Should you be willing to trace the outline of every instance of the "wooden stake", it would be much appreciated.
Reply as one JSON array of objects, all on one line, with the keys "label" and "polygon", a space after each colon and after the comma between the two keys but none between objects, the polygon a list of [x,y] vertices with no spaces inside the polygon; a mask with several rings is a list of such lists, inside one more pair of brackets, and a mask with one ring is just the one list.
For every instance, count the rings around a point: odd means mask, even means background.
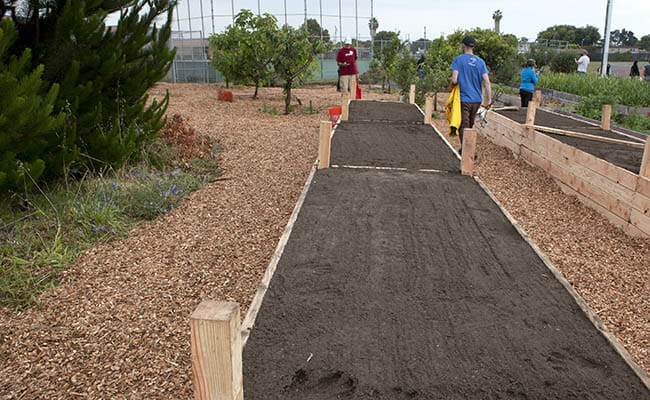
[{"label": "wooden stake", "polygon": [[526,128],[550,133],[555,134],[574,137],[588,140],[614,144],[618,144],[636,148],[640,149],[644,149],[645,145],[642,143],[622,140],[616,139],[600,136],[576,132],[560,129],[548,127],[533,125],[525,125]]},{"label": "wooden stake", "polygon": [[473,129],[464,129],[463,134],[462,152],[461,167],[461,172],[463,175],[467,175],[471,176],[473,174],[474,162],[474,157],[476,150],[476,131]]},{"label": "wooden stake", "polygon": [[357,86],[356,76],[350,81],[350,96],[352,100],[356,100]]},{"label": "wooden stake", "polygon": [[243,400],[242,351],[240,325],[240,309],[238,303],[226,302],[220,302],[207,300],[200,303],[190,317],[191,333],[191,357],[193,376],[194,394],[195,400]]},{"label": "wooden stake", "polygon": [[536,90],[534,96],[534,100],[537,105],[540,106],[542,105],[543,98],[542,97],[542,91],[540,90]]},{"label": "wooden stake", "polygon": [[415,84],[411,84],[410,86],[409,97],[409,102],[410,104],[414,104],[415,102],[415,90],[416,86]]},{"label": "wooden stake", "polygon": [[433,98],[428,96],[429,97],[426,97],[424,114],[424,123],[427,124],[431,124],[432,120],[433,104]]},{"label": "wooden stake", "polygon": [[646,141],[640,170],[639,175],[645,178],[650,179],[650,136]]},{"label": "wooden stake", "polygon": [[531,101],[530,101],[527,108],[526,125],[534,125],[535,118],[538,105],[535,100]]},{"label": "wooden stake", "polygon": [[611,130],[611,116],[612,106],[607,104],[605,104],[602,109],[601,128],[608,131]]},{"label": "wooden stake", "polygon": [[319,147],[318,160],[318,169],[329,168],[330,158],[330,152],[331,130],[331,123],[328,121],[321,121],[320,124]]},{"label": "wooden stake", "polygon": [[347,121],[349,116],[349,107],[350,97],[349,93],[343,93],[342,98],[342,108],[341,121]]}]

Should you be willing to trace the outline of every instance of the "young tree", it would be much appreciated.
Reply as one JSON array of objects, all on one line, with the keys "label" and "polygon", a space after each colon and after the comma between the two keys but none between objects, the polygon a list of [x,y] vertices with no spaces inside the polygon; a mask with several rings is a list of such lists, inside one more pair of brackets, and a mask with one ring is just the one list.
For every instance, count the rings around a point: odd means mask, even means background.
[{"label": "young tree", "polygon": [[254,68],[253,64],[249,62],[241,48],[241,43],[246,41],[248,33],[236,24],[232,24],[227,27],[225,32],[218,34],[216,33],[210,36],[209,41],[213,53],[212,60],[212,64],[224,77],[226,84],[226,88],[230,87],[230,83],[240,81],[244,81],[246,76],[251,74],[246,72]]},{"label": "young tree", "polygon": [[416,64],[417,60],[411,56],[408,49],[404,48],[398,56],[395,65],[394,79],[400,88],[400,94],[404,96],[408,94],[411,84],[416,82],[416,73],[417,69]]},{"label": "young tree", "polygon": [[383,73],[382,89],[385,89],[385,84],[388,83],[388,92],[391,92],[390,83],[391,77],[394,76],[397,58],[406,44],[399,39],[399,32],[392,32],[382,31],[377,33],[373,51],[373,57],[378,63]]},{"label": "young tree", "polygon": [[7,50],[13,43],[18,34],[11,20],[0,20],[0,87],[2,94],[0,101],[0,190],[15,189],[24,185],[29,186],[41,176],[46,168],[58,169],[62,166],[55,163],[64,152],[55,134],[63,122],[65,116],[62,112],[54,115],[53,111],[59,88],[57,84],[49,86],[41,78],[44,66],[40,65],[33,70],[31,63],[31,52],[28,48],[19,56],[7,57]]},{"label": "young tree", "polygon": [[291,96],[291,91],[294,84],[300,82],[309,77],[317,70],[317,65],[315,61],[318,55],[330,49],[330,44],[320,40],[309,41],[309,31],[303,26],[299,30],[285,24],[280,30],[278,36],[278,45],[272,63],[275,72],[279,78],[283,80],[283,86],[285,97],[285,114],[289,114],[290,110]]},{"label": "young tree", "polygon": [[458,53],[452,44],[442,36],[440,38],[433,40],[431,46],[425,55],[425,61],[423,69],[424,73],[424,78],[418,88],[420,92],[420,87],[424,93],[422,97],[431,89],[434,93],[434,110],[437,110],[437,94],[447,88],[450,82],[451,74],[450,67],[453,60]]},{"label": "young tree", "polygon": [[235,23],[238,30],[240,51],[233,57],[238,60],[239,74],[252,81],[255,86],[255,90],[253,98],[257,98],[258,93],[258,89],[261,83],[268,79],[271,73],[271,64],[277,48],[279,31],[277,27],[277,19],[273,16],[267,13],[261,16],[256,16],[249,10],[243,10],[236,16]]}]

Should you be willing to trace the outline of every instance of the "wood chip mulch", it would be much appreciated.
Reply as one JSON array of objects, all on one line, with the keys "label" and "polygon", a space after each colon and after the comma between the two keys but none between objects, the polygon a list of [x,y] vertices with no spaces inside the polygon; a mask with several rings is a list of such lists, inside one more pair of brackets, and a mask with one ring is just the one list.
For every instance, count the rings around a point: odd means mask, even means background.
[{"label": "wood chip mulch", "polygon": [[[240,302],[245,314],[316,156],[319,119],[327,119],[327,107],[338,105],[338,94],[331,88],[296,89],[295,94],[308,106],[310,98],[321,114],[306,116],[298,106],[299,115],[277,116],[261,112],[263,102],[280,110],[282,101],[280,89],[261,89],[261,100],[250,100],[251,89],[235,90],[235,103],[219,103],[214,85],[160,84],[151,93],[160,97],[169,88],[172,100],[167,115],[182,114],[199,134],[215,138],[221,147],[220,162],[225,178],[185,198],[181,206],[162,218],[133,231],[129,239],[100,246],[85,255],[63,276],[67,283],[40,296],[38,305],[22,313],[0,310],[0,399],[72,399],[79,398],[146,399],[192,399],[189,335],[189,314],[205,298]],[[573,197],[565,195],[546,174],[513,157],[509,152],[479,137],[478,175],[515,217],[646,371],[650,371],[650,281],[648,274],[650,240],[632,239]],[[436,121],[441,132],[446,132],[446,121]],[[364,91],[369,99],[385,97]]]},{"label": "wood chip mulch", "polygon": [[[586,206],[575,197],[563,193],[554,180],[543,171],[515,158],[509,150],[494,144],[479,134],[477,146],[479,155],[474,172],[486,185],[499,201],[515,218],[602,321],[609,331],[615,335],[642,368],[650,373],[650,239],[634,238],[627,235],[594,210]],[[457,137],[448,138],[448,124],[442,110],[435,124],[457,150],[461,144]],[[447,95],[441,95],[437,109],[443,110]]]},{"label": "wood chip mulch", "polygon": [[[160,98],[168,88],[171,95],[168,115],[181,114],[198,134],[216,139],[221,150],[220,163],[225,179],[210,184],[185,198],[180,206],[161,219],[134,230],[129,239],[100,246],[86,253],[63,277],[65,284],[43,294],[35,307],[20,313],[0,309],[0,399],[68,399],[83,398],[128,399],[189,399],[193,397],[191,380],[189,315],[203,299],[234,301],[242,303],[242,320],[295,204],[317,154],[318,122],[328,119],[328,108],[341,104],[334,87],[297,89],[293,91],[303,103],[292,116],[276,115],[262,112],[263,104],[283,111],[281,89],[260,89],[260,100],[251,100],[252,88],[234,89],[235,102],[217,102],[217,90],[214,85],[184,84],[158,84],[150,93]],[[320,113],[308,116],[304,111],[310,100]],[[374,94],[365,89],[366,99],[397,98]]]}]

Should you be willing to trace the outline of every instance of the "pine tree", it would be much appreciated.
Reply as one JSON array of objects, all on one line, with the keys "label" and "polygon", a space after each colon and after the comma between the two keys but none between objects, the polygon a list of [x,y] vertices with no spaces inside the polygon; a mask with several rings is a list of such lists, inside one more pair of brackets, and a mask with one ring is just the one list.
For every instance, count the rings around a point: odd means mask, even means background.
[{"label": "pine tree", "polygon": [[58,92],[58,85],[52,85],[46,90],[48,84],[41,79],[43,65],[32,68],[30,49],[24,50],[20,56],[7,56],[7,50],[15,41],[17,32],[12,21],[5,19],[0,22],[0,94],[0,166],[0,191],[29,186],[38,179],[46,169],[60,169],[56,162],[65,159],[65,148],[54,133],[62,125],[65,114],[52,114]]},{"label": "pine tree", "polygon": [[[153,137],[165,122],[164,114],[168,101],[168,96],[159,101],[148,102],[146,91],[156,82],[163,78],[171,66],[175,52],[167,47],[171,31],[172,12],[176,0],[55,0],[50,2],[29,1],[26,17],[21,23],[19,44],[12,51],[32,47],[34,55],[33,64],[44,64],[44,77],[52,85],[61,85],[55,107],[56,111],[65,111],[67,118],[60,136],[74,141],[81,151],[85,162],[96,167],[107,165],[119,166],[147,139]],[[115,30],[107,30],[104,22],[108,13],[120,11],[119,21]],[[166,13],[166,21],[160,29],[155,26],[154,19]]]}]

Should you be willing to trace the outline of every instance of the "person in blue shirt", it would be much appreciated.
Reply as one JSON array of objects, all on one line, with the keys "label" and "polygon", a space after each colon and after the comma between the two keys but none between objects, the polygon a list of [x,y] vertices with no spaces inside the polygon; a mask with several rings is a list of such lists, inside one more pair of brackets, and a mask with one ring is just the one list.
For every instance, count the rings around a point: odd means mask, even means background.
[{"label": "person in blue shirt", "polygon": [[526,64],[526,68],[523,69],[520,75],[521,75],[520,96],[521,100],[521,107],[526,108],[528,107],[528,103],[533,99],[535,88],[534,90],[534,85],[538,82],[539,76],[535,71],[536,63],[534,59],[529,59]]},{"label": "person in blue shirt", "polygon": [[476,43],[475,37],[467,36],[462,41],[462,47],[463,53],[454,59],[450,68],[452,72],[451,83],[459,85],[460,92],[461,112],[462,118],[459,130],[462,153],[463,129],[473,127],[476,114],[483,101],[482,90],[482,83],[485,83],[487,98],[486,108],[489,108],[492,102],[491,96],[492,96],[491,84],[485,62],[479,57],[473,54],[473,50]]}]

